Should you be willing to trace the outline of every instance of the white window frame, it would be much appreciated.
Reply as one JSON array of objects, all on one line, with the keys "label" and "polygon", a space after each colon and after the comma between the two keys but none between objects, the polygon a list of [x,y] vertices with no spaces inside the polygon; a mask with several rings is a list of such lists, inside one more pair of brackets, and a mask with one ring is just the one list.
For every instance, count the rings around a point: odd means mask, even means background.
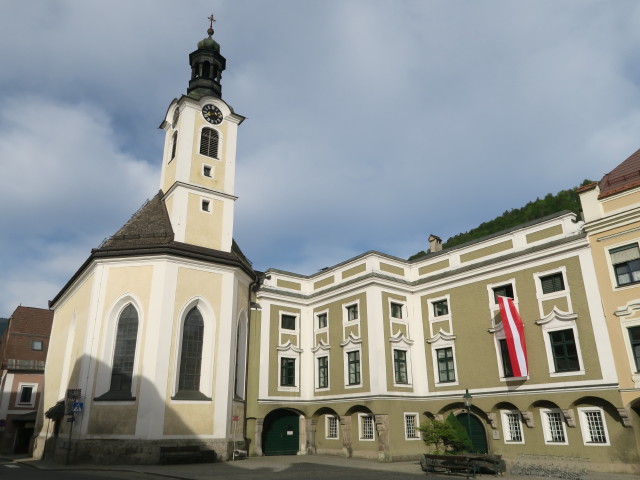
[{"label": "white window frame", "polygon": [[[524,444],[525,440],[523,427],[522,416],[521,412],[517,410],[500,410],[502,423],[504,443],[507,444]],[[521,436],[521,440],[511,440],[511,430],[509,420],[510,415],[516,415],[518,420],[519,430]]]},{"label": "white window frame", "polygon": [[[419,415],[417,412],[404,412],[404,422],[405,440],[410,441],[417,440],[421,440],[421,437],[419,429],[420,428]],[[414,425],[413,423],[414,436],[410,436],[409,427],[407,420],[409,418],[413,418]]]},{"label": "white window frame", "polygon": [[[340,437],[339,431],[340,432],[339,418],[335,415],[325,415],[325,439],[330,440],[338,440]],[[331,424],[333,420],[335,423],[335,428],[336,436],[330,436],[331,428]]]},{"label": "white window frame", "polygon": [[[398,321],[405,323],[408,321],[407,314],[406,302],[398,300],[393,298],[389,298],[388,303],[389,307],[389,317],[391,320]],[[401,317],[394,317],[392,313],[393,311],[392,305],[396,305],[400,307],[400,311]]]},{"label": "white window frame", "polygon": [[[318,354],[314,356],[315,366],[315,391],[325,391],[330,389],[331,376],[330,375],[330,359],[329,352],[324,350],[320,350]],[[322,358],[327,358],[327,387],[320,387],[320,376],[319,359]]]},{"label": "white window frame", "polygon": [[[393,381],[394,386],[399,387],[407,387],[412,385],[411,368],[411,351],[409,347],[400,346],[392,344],[392,356],[391,360],[393,368]],[[404,352],[405,356],[406,378],[406,383],[396,383],[395,358],[395,351],[400,351]]]},{"label": "white window frame", "polygon": [[[371,442],[375,441],[376,434],[375,427],[375,419],[373,415],[374,414],[358,413],[359,441],[369,442],[370,440]],[[372,434],[371,438],[364,438],[365,428],[365,419],[370,419],[371,423],[371,430]]]},{"label": "white window frame", "polygon": [[[198,135],[197,149],[195,149],[195,153],[201,157],[218,161],[221,161],[222,153],[222,149],[224,142],[224,137],[222,133],[221,129],[217,128],[211,124],[206,123],[199,128]],[[211,129],[217,131],[218,137],[218,145],[217,156],[213,157],[200,153],[201,144],[202,138],[202,131],[205,129]],[[216,105],[220,110],[224,112],[223,108],[219,105]]]},{"label": "white window frame", "polygon": [[[42,340],[32,340],[32,351],[43,351],[44,349],[44,341]],[[39,348],[36,348],[36,345],[39,344]]]},{"label": "white window frame", "polygon": [[[455,344],[455,336],[446,334],[440,332],[427,342],[431,344],[431,353],[434,376],[434,386],[439,387],[447,387],[459,385],[459,376],[457,368],[458,366]],[[439,367],[437,355],[437,350],[443,349],[445,348],[452,348],[452,352],[453,356],[455,381],[451,382],[440,382]]]},{"label": "white window frame", "polygon": [[[294,352],[279,352],[278,357],[278,361],[277,365],[278,371],[278,391],[293,392],[298,392],[300,388],[300,359],[298,354]],[[282,359],[286,359],[294,359],[294,386],[286,386],[282,385]]]},{"label": "white window frame", "polygon": [[634,245],[634,244],[640,248],[640,241],[627,241],[614,245],[610,245],[605,249],[610,279],[611,284],[613,291],[620,291],[631,288],[636,288],[638,285],[638,283],[631,283],[621,286],[618,285],[617,277],[615,273],[614,264],[611,257],[611,251],[622,247]]},{"label": "white window frame", "polygon": [[[363,375],[362,350],[359,344],[355,347],[352,347],[344,350],[344,384],[346,389],[361,388],[363,385]],[[359,370],[360,374],[359,383],[355,384],[349,384],[349,363],[348,359],[349,353],[355,352],[355,351],[359,352]]]},{"label": "white window frame", "polygon": [[[561,409],[557,408],[540,408],[541,422],[543,427],[544,441],[546,445],[568,445],[568,437],[566,427],[566,420]],[[549,414],[559,414],[560,418],[560,425],[562,429],[562,433],[564,438],[562,442],[553,441]]]},{"label": "white window frame", "polygon": [[[18,385],[17,394],[15,400],[15,407],[32,407],[35,405],[35,401],[36,397],[38,384],[29,382],[20,382]],[[22,395],[22,390],[26,387],[31,387],[31,394],[30,401],[22,403],[20,399]]]},{"label": "white window frame", "polygon": [[[347,302],[342,305],[343,315],[343,326],[360,324],[361,316],[360,300],[356,300],[355,301]],[[353,306],[357,306],[358,317],[352,320],[349,320],[348,309]]]},{"label": "white window frame", "polygon": [[[298,314],[296,313],[284,311],[280,311],[278,316],[279,320],[278,328],[280,334],[296,335],[299,333],[300,319]],[[295,317],[295,329],[286,329],[282,327],[283,316]]]},{"label": "white window frame", "polygon": [[201,198],[200,207],[201,211],[205,213],[210,214],[212,213],[212,203],[211,199],[203,198]]},{"label": "white window frame", "polygon": [[499,315],[500,310],[498,304],[495,300],[494,288],[501,287],[507,285],[511,285],[513,292],[514,297],[513,302],[517,309],[519,305],[516,281],[515,278],[510,278],[502,281],[490,284],[487,284],[487,292],[489,299],[489,307],[490,311],[491,323],[492,327],[496,327],[497,325],[495,322],[496,315]]},{"label": "white window frame", "polygon": [[[176,355],[173,361],[173,372],[172,397],[176,395],[178,391],[179,383],[180,361],[183,342],[183,333],[186,316],[193,307],[197,307],[202,317],[204,325],[200,380],[200,385],[199,392],[209,398],[213,397],[213,377],[214,347],[213,340],[216,336],[216,324],[213,310],[209,304],[201,297],[196,297],[184,305],[178,316],[179,322],[179,330],[174,341]],[[170,403],[177,403],[186,404],[191,403],[198,404],[202,404],[204,400],[184,400],[172,399]],[[138,332],[138,342],[139,342],[143,324],[139,323]],[[133,384],[131,389],[135,391]]]},{"label": "white window frame", "polygon": [[[610,437],[607,426],[605,413],[603,409],[599,407],[577,407],[583,441],[584,446],[610,446]],[[606,438],[606,442],[592,442],[589,430],[587,418],[587,412],[599,412],[600,417]]]},{"label": "white window frame", "polygon": [[[328,331],[329,325],[329,312],[327,308],[326,310],[320,311],[315,313],[314,318],[315,323],[314,326],[316,332],[324,332]],[[326,317],[326,326],[324,327],[320,327],[319,324],[319,317],[323,315],[327,316]]]},{"label": "white window frame", "polygon": [[[213,165],[207,164],[202,164],[202,172],[201,172],[203,177],[213,179],[215,174],[215,168]],[[206,175],[206,170],[208,167],[210,175]]]},{"label": "white window frame", "polygon": [[[586,375],[583,358],[581,351],[580,340],[576,322],[577,314],[568,314],[555,309],[545,317],[535,323],[542,326],[542,332],[548,363],[549,377],[558,377],[580,375]],[[567,330],[572,328],[578,357],[579,365],[579,370],[564,372],[556,372],[553,352],[551,346],[550,337],[550,333],[562,330]]]},{"label": "white window frame", "polygon": [[[562,267],[546,271],[533,273],[534,277],[537,297],[538,299],[549,300],[558,297],[569,296],[570,290],[567,278],[566,267],[562,265]],[[547,293],[543,293],[542,284],[542,278],[557,274],[561,274],[565,289],[559,291]],[[571,306],[569,303],[569,309],[571,312]]]},{"label": "white window frame", "polygon": [[[430,334],[433,338],[437,333],[434,329],[434,325],[437,323],[441,325],[445,321],[448,325],[447,331],[444,333],[453,334],[453,329],[451,321],[452,315],[450,295],[448,294],[444,296],[431,298],[427,299],[428,316],[430,324]],[[435,309],[434,304],[441,301],[446,301],[448,308],[448,314],[445,315],[435,316]],[[440,327],[439,331],[443,329]]]}]

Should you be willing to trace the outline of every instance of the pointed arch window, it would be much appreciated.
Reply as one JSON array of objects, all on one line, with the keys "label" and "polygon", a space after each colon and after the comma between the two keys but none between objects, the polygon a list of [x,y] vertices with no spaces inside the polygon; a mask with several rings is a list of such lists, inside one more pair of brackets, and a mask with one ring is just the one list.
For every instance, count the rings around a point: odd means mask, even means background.
[{"label": "pointed arch window", "polygon": [[131,391],[137,338],[138,324],[138,312],[132,304],[128,304],[123,310],[119,317],[118,322],[114,351],[110,387],[109,392],[121,392],[125,395],[131,397]]},{"label": "pointed arch window", "polygon": [[171,147],[171,154],[170,161],[174,159],[176,154],[177,140],[177,131],[175,131],[172,136]]},{"label": "pointed arch window", "polygon": [[218,154],[219,136],[217,130],[210,128],[204,128],[201,133],[200,147],[199,153],[206,156],[214,158],[218,158]]},{"label": "pointed arch window", "polygon": [[181,350],[179,376],[178,391],[199,391],[200,387],[200,380],[202,357],[204,330],[204,324],[202,316],[197,307],[193,307],[187,314],[184,322],[181,346]]}]

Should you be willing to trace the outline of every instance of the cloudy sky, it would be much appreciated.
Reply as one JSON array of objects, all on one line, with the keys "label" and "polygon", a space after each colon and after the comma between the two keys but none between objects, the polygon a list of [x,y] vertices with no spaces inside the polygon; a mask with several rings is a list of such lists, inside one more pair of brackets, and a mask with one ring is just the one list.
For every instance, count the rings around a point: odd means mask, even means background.
[{"label": "cloudy sky", "polygon": [[1,0],[0,11],[0,316],[8,316],[18,304],[44,307],[100,242],[115,231],[158,189],[163,132],[157,129],[171,100],[185,93],[189,77],[188,55],[206,34],[208,14],[216,15],[215,36],[228,63],[223,78],[223,98],[248,119],[239,132],[235,238],[257,269],[277,268],[307,275],[372,249],[405,258],[425,248],[430,232],[446,239],[540,196],[576,186],[585,178],[598,179],[640,147],[640,2],[633,0],[466,1],[458,0],[237,0],[181,1]]}]

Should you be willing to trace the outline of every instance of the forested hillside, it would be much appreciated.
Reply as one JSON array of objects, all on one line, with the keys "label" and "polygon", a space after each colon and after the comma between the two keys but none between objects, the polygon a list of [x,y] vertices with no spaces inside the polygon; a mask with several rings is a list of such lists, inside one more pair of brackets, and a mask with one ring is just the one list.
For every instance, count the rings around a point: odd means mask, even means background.
[{"label": "forested hillside", "polygon": [[[443,248],[450,248],[503,230],[565,210],[579,214],[581,207],[579,197],[576,191],[577,187],[567,190],[562,190],[554,195],[550,193],[543,198],[528,202],[525,206],[505,211],[503,214],[468,231],[453,236],[443,243]],[[408,259],[413,260],[423,256],[427,253],[422,250]],[[584,180],[581,185],[592,184],[592,180]]]}]

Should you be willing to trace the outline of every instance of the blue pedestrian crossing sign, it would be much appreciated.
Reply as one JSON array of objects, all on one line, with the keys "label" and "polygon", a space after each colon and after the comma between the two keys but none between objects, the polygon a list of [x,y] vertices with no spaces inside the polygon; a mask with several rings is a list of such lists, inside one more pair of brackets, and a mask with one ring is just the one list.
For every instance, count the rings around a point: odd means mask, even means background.
[{"label": "blue pedestrian crossing sign", "polygon": [[81,413],[83,410],[83,402],[75,402],[73,403],[73,407],[72,409],[73,413]]}]

